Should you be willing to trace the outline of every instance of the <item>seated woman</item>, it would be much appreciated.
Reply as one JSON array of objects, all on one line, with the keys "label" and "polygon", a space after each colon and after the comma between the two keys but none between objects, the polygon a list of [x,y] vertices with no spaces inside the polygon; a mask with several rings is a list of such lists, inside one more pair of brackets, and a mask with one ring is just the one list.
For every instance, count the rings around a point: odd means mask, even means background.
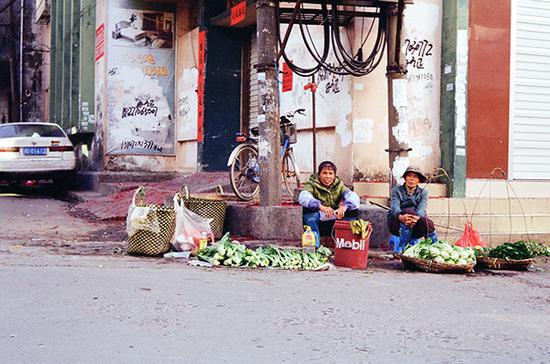
[{"label": "seated woman", "polygon": [[390,239],[390,243],[394,248],[395,253],[401,252],[407,244],[415,244],[417,239],[424,237],[428,237],[433,240],[437,240],[437,235],[434,228],[433,222],[427,217],[426,212],[428,197],[428,191],[418,185],[425,182],[426,178],[422,173],[419,168],[409,166],[403,174],[405,181],[403,185],[395,186],[391,192],[391,209],[388,213],[388,226],[392,235]]},{"label": "seated woman", "polygon": [[330,236],[335,219],[355,220],[358,216],[359,198],[357,194],[346,187],[340,178],[336,176],[337,168],[335,164],[329,161],[325,161],[319,164],[317,174],[310,175],[310,179],[304,183],[304,187],[299,196],[299,202],[303,209],[303,224],[310,226],[316,237],[316,246],[320,247],[320,236]]}]

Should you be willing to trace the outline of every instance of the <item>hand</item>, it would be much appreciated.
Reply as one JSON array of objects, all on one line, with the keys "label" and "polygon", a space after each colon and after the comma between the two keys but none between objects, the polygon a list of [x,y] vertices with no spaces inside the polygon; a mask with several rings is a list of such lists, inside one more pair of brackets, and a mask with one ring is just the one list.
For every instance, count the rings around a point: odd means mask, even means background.
[{"label": "hand", "polygon": [[413,227],[419,219],[415,216],[410,214],[402,214],[404,215],[399,215],[399,221],[409,227]]},{"label": "hand", "polygon": [[415,215],[409,215],[410,217],[410,222],[409,222],[411,227],[417,225],[415,224],[419,221],[420,217]]},{"label": "hand", "polygon": [[319,210],[323,212],[327,217],[331,218],[335,216],[335,214],[334,210],[330,207],[325,206],[321,205],[319,208]]},{"label": "hand", "polygon": [[347,209],[348,208],[344,205],[340,205],[336,212],[337,219],[341,219],[343,218],[345,213]]}]

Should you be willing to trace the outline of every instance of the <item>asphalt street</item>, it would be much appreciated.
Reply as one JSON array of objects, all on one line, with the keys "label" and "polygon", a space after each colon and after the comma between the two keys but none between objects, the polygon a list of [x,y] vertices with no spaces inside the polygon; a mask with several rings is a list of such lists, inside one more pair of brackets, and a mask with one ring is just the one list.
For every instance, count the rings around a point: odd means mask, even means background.
[{"label": "asphalt street", "polygon": [[125,242],[120,240],[120,225],[91,222],[74,216],[68,203],[48,197],[35,196],[27,197],[3,195],[0,199],[0,217],[4,231],[0,240],[0,358],[3,363],[164,363],[168,362],[233,363],[321,362],[328,363],[549,363],[550,356],[550,266],[546,263],[529,272],[478,273],[467,275],[448,275],[405,272],[397,261],[371,267],[366,271],[336,269],[325,272],[292,272],[273,270],[212,269],[193,267],[181,262],[162,259],[129,257],[121,252]]}]

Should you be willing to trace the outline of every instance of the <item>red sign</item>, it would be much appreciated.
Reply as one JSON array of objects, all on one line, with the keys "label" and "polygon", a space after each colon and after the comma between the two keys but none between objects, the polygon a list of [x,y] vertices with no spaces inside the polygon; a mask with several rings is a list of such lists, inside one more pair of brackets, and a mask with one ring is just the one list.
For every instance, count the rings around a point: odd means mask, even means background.
[{"label": "red sign", "polygon": [[204,138],[204,133],[203,129],[204,121],[204,91],[205,69],[206,43],[206,31],[200,31],[199,35],[198,56],[198,84],[197,88],[198,100],[197,130],[197,142],[203,142]]},{"label": "red sign", "polygon": [[95,56],[95,60],[96,62],[104,56],[105,52],[105,26],[103,22],[96,30]]},{"label": "red sign", "polygon": [[282,92],[285,92],[292,91],[293,85],[293,73],[292,71],[286,62],[284,63],[283,64],[283,71],[282,88]]},{"label": "red sign", "polygon": [[230,25],[232,26],[241,22],[246,18],[246,13],[247,9],[246,4],[246,0],[239,3],[231,8],[231,12]]}]

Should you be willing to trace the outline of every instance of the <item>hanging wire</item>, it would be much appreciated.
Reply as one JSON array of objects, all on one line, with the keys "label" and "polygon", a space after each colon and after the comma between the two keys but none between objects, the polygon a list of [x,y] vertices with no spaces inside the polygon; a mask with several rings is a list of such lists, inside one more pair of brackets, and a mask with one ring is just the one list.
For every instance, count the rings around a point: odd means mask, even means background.
[{"label": "hanging wire", "polygon": [[[295,6],[285,36],[281,40],[280,25],[280,6],[279,1],[275,1],[277,12],[277,36],[280,49],[279,56],[283,58],[293,72],[303,77],[309,77],[322,68],[332,73],[343,75],[363,76],[372,72],[380,63],[384,54],[386,39],[386,23],[385,18],[381,16],[378,7],[375,15],[378,19],[378,28],[375,42],[368,57],[364,60],[359,55],[370,36],[376,20],[372,21],[368,33],[363,38],[364,24],[364,18],[362,22],[360,46],[356,54],[350,42],[351,53],[342,43],[339,22],[340,16],[337,1],[333,0],[330,3],[331,8],[329,13],[327,0],[320,1],[321,11],[321,20],[318,25],[323,26],[324,37],[323,42],[324,47],[321,55],[316,46],[306,21],[306,12],[303,2],[299,0]],[[286,53],[285,49],[293,27],[296,21],[298,21],[303,42],[308,52],[316,63],[313,67],[298,66]],[[338,65],[333,65],[327,62],[328,55],[331,48]]]}]

